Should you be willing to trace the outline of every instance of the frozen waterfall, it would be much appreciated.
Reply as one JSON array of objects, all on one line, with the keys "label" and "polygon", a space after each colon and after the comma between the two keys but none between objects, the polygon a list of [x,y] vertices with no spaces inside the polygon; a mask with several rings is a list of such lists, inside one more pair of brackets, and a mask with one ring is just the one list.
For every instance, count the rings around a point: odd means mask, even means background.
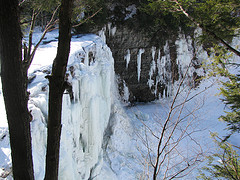
[{"label": "frozen waterfall", "polygon": [[[68,82],[72,85],[73,95],[72,100],[69,93],[65,92],[63,97],[62,128],[60,154],[60,158],[59,179],[69,180],[90,179],[97,176],[100,172],[103,162],[103,142],[104,132],[108,125],[110,117],[114,108],[115,89],[114,76],[114,62],[111,51],[107,46],[98,36],[92,35],[87,35],[77,39],[73,39],[71,45],[71,50],[66,78]],[[30,98],[29,108],[33,116],[31,125],[32,137],[33,155],[35,178],[36,180],[44,179],[45,159],[47,136],[47,121],[48,91],[48,82],[44,77],[51,71],[49,66],[34,72],[35,78],[29,86]]]}]

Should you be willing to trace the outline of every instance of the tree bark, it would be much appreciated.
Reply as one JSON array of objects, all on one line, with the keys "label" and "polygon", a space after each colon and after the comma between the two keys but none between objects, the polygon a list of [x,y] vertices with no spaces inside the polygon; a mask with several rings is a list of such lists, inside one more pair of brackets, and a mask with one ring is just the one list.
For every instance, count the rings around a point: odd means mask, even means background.
[{"label": "tree bark", "polygon": [[0,0],[0,50],[2,85],[5,104],[8,122],[10,138],[12,161],[13,175],[15,180],[33,180],[34,178],[33,174],[32,151],[31,145],[30,122],[30,115],[28,109],[28,96],[26,86],[26,77],[22,67],[22,37],[19,20],[18,5],[18,0]]},{"label": "tree bark", "polygon": [[51,77],[49,75],[49,100],[48,123],[48,133],[47,148],[45,176],[45,180],[58,180],[59,155],[60,144],[61,128],[61,123],[62,103],[62,99],[65,88],[64,86],[66,69],[67,64],[70,50],[71,32],[71,22],[72,8],[73,0],[62,0],[61,3],[59,15],[59,37],[57,53],[56,57],[53,64]]}]

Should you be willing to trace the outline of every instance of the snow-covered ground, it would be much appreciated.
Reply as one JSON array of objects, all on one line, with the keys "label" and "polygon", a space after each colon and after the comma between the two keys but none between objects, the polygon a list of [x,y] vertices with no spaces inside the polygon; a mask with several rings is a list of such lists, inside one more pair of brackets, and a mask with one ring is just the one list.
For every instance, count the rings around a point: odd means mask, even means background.
[{"label": "snow-covered ground", "polygon": [[[68,82],[73,86],[73,100],[66,91],[63,98],[63,127],[61,139],[60,162],[60,169],[59,173],[60,179],[67,180],[91,179],[108,180],[130,180],[151,178],[152,169],[150,163],[155,163],[158,142],[165,122],[168,116],[173,97],[162,99],[155,102],[144,104],[138,104],[132,107],[122,105],[119,101],[114,75],[114,61],[110,50],[99,36],[89,34],[72,38],[71,49],[68,67]],[[159,175],[160,179],[177,172],[189,164],[193,164],[190,173],[180,179],[192,179],[197,176],[197,169],[201,166],[200,162],[208,154],[215,151],[214,143],[210,137],[210,132],[218,132],[220,136],[226,135],[225,126],[223,122],[218,121],[219,116],[223,113],[225,107],[217,95],[219,85],[216,78],[202,80],[200,86],[190,91],[182,89],[176,100],[169,122],[166,127],[166,132],[163,137],[163,147],[169,138],[169,143],[163,151],[163,156],[159,159],[163,162]],[[29,86],[30,95],[29,108],[32,112],[33,118],[31,125],[34,168],[36,180],[43,180],[46,143],[46,126],[48,90],[47,85],[48,81],[44,78],[51,68],[52,62],[56,54],[57,43],[56,38],[58,33],[54,32],[47,35],[45,42],[51,42],[40,45],[28,73],[36,76]],[[7,123],[1,88],[0,89],[0,161],[1,173],[5,171],[11,171],[11,162]],[[231,141],[239,145],[237,136],[233,136]],[[178,124],[170,139],[169,137],[177,122]],[[34,38],[37,40],[38,32]],[[12,179],[9,175],[7,179]],[[186,103],[182,104],[187,99]]]}]

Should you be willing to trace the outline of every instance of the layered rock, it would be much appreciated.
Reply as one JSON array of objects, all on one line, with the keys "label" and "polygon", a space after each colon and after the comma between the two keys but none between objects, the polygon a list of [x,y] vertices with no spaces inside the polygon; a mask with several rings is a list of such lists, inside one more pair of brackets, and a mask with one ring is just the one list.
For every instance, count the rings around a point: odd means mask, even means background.
[{"label": "layered rock", "polygon": [[119,91],[124,101],[136,102],[146,102],[172,95],[174,89],[175,83],[180,80],[184,73],[184,71],[191,61],[193,66],[187,76],[195,78],[200,76],[198,70],[197,71],[202,60],[198,58],[199,56],[199,48],[194,41],[195,34],[193,28],[184,29],[170,21],[172,21],[171,17],[163,17],[164,21],[166,21],[166,25],[154,27],[154,17],[147,14],[140,10],[140,5],[138,1],[126,1],[122,0],[121,2],[111,1],[108,5],[108,23],[98,24],[89,31],[97,33],[104,39],[112,51],[115,64],[115,71],[118,77],[119,87]]},{"label": "layered rock", "polygon": [[120,93],[125,101],[136,102],[134,101],[146,102],[172,95],[174,84],[182,78],[185,71],[190,64],[192,64],[187,77],[198,77],[199,71],[198,69],[202,59],[198,58],[199,48],[194,44],[193,37],[177,31],[170,39],[165,40],[165,44],[157,44],[149,37],[145,34],[131,29],[125,26],[114,26],[108,25],[108,29],[104,30],[106,35],[106,41],[112,51],[115,63],[115,71],[119,78],[119,87]]}]

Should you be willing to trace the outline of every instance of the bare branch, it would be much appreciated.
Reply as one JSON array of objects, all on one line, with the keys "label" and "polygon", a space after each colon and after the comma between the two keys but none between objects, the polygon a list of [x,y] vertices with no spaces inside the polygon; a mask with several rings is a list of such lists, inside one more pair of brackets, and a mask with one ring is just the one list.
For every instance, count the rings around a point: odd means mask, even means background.
[{"label": "bare branch", "polygon": [[148,142],[149,142],[147,138],[146,129],[145,130],[145,134],[147,146],[148,154],[149,160],[151,165],[154,166],[152,160],[151,155],[151,151],[149,150],[151,150],[149,145]]},{"label": "bare branch", "polygon": [[53,21],[54,18],[56,13],[57,13],[58,8],[59,10],[60,5],[58,5],[56,9],[54,11],[50,20],[48,24],[47,24],[45,29],[49,27]]},{"label": "bare branch", "polygon": [[174,105],[178,95],[180,91],[181,86],[183,83],[186,77],[188,71],[190,67],[191,63],[190,63],[179,85],[175,95],[173,99],[173,101],[171,105],[170,110],[168,114],[168,117],[167,117],[162,130],[160,138],[157,149],[157,155],[156,162],[154,168],[153,179],[156,180],[158,169],[160,154],[160,148],[162,144],[164,133],[165,135],[166,128],[169,122],[171,115],[172,114]]},{"label": "bare branch", "polygon": [[191,167],[195,164],[196,164],[196,163],[198,160],[198,156],[193,160],[195,161],[191,164],[187,162],[187,163],[186,167],[180,170],[180,171],[173,175],[171,176],[173,177],[169,178],[170,180],[176,178],[177,176],[185,171]]},{"label": "bare branch", "polygon": [[[169,135],[167,140],[164,145],[160,153],[159,154],[160,157],[161,155],[165,149],[168,145],[169,142],[172,137],[174,132],[175,132],[176,128],[178,125],[180,121],[179,122],[180,116],[182,113],[183,108],[184,106],[184,102],[183,104],[180,111],[179,110],[179,115],[175,124],[172,130],[171,131],[170,135]],[[171,152],[172,150],[176,148],[176,147],[179,143],[181,139],[181,138],[184,134],[183,132],[180,136],[180,137],[177,141],[177,143],[171,148],[172,149],[167,151],[169,152],[165,153],[165,156]],[[159,171],[161,166],[164,161],[165,158],[163,158],[163,160],[159,163],[158,170]],[[185,131],[185,133],[187,129],[190,124],[191,123],[189,123],[186,128]]]},{"label": "bare branch", "polygon": [[18,5],[21,6],[26,0],[23,0],[20,2],[19,3]]},{"label": "bare branch", "polygon": [[100,9],[90,16],[88,17],[78,24],[72,26],[73,28],[77,27],[81,25],[87,21],[92,18],[102,10],[102,8],[100,8]]},{"label": "bare branch", "polygon": [[37,17],[40,12],[40,11],[39,9],[36,13],[35,10],[33,10],[33,12],[31,22],[29,33],[29,36],[28,49],[26,57],[27,58],[23,60],[26,61],[28,61],[29,58],[31,53],[32,43],[33,33],[36,20]]},{"label": "bare branch", "polygon": [[147,124],[146,126],[146,122],[145,124],[139,117],[138,120],[140,120],[143,125],[147,128],[156,139],[158,139],[160,138],[156,135],[155,134],[152,130]]},{"label": "bare branch", "polygon": [[[34,48],[31,52],[32,40],[33,30],[34,28],[35,20],[33,21],[32,22],[29,34],[29,45],[27,59],[24,60],[23,66],[25,73],[28,70],[32,62],[37,49],[44,38],[47,32],[51,31],[56,24],[58,23],[58,19],[57,18],[54,22],[54,18],[56,14],[58,9],[59,9],[60,5],[54,10],[54,11],[50,20],[46,26],[43,32],[41,37],[37,43],[34,47]],[[34,13],[33,18],[31,19],[36,19],[40,11],[39,9],[38,13]]]},{"label": "bare branch", "polygon": [[[193,120],[189,122],[185,128],[185,129],[181,134],[177,141],[171,149],[167,151],[169,152],[165,153],[163,160],[159,163],[158,171],[159,171],[161,166],[165,159],[165,156],[170,153],[171,153],[172,150],[176,148],[182,139],[185,133],[186,133],[189,126]],[[160,154],[161,155],[166,147],[167,147],[170,140],[171,138],[172,140],[173,134],[175,131],[175,130],[180,122],[181,122],[180,116],[182,113],[182,109],[183,111],[184,104],[183,104],[179,113],[179,117],[178,117],[174,127],[173,128],[169,136],[168,137],[167,141],[166,141],[164,146],[161,151]],[[194,109],[193,112],[191,114],[196,111]],[[184,99],[186,100],[188,96]],[[186,117],[189,116],[188,114]],[[181,118],[184,119],[186,118]]]}]

